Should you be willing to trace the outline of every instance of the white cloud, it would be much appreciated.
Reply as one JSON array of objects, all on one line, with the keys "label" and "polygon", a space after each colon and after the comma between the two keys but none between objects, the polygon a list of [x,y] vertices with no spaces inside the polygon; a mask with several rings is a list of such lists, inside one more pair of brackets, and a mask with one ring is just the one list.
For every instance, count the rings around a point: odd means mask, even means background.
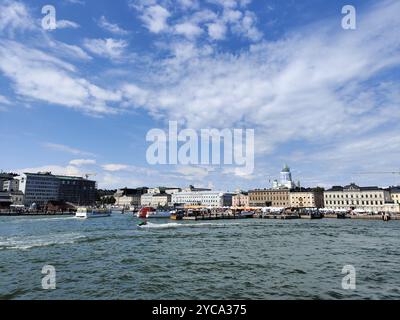
[{"label": "white cloud", "polygon": [[220,22],[215,22],[217,23],[212,23],[207,25],[208,27],[208,33],[211,39],[216,40],[220,40],[224,39],[227,31],[227,28],[225,24]]},{"label": "white cloud", "polygon": [[178,34],[183,35],[188,38],[191,39],[201,35],[203,32],[203,31],[200,27],[193,23],[189,22],[185,22],[175,25],[175,33]]},{"label": "white cloud", "polygon": [[140,18],[143,22],[146,28],[151,32],[157,34],[168,30],[169,26],[168,23],[168,19],[172,14],[164,7],[158,4],[154,1],[139,1],[139,3],[135,3],[134,1],[130,1],[129,4],[130,7],[135,9],[141,13],[141,17]]},{"label": "white cloud", "polygon": [[80,27],[80,25],[75,22],[67,20],[58,20],[57,23],[57,28],[60,29],[65,29],[69,28],[76,29]]},{"label": "white cloud", "polygon": [[108,104],[119,100],[120,98],[118,93],[107,91],[94,85],[77,74],[77,69],[73,65],[62,60],[43,51],[31,48],[13,41],[6,40],[0,41],[0,70],[6,76],[11,79],[15,88],[15,92],[19,95],[50,103],[64,106],[81,110],[89,114],[96,115],[110,113],[116,113],[115,109],[111,108]]},{"label": "white cloud", "polygon": [[11,103],[9,99],[2,95],[0,95],[0,104],[10,105]]},{"label": "white cloud", "polygon": [[21,169],[15,169],[11,171],[21,174],[26,173],[51,172],[53,174],[57,175],[78,176],[83,176],[83,174],[77,167],[73,166],[69,166],[49,165],[45,165],[47,166],[33,167]]},{"label": "white cloud", "polygon": [[22,31],[31,30],[35,28],[34,22],[29,12],[24,4],[18,1],[4,0],[0,2],[0,32],[8,32],[11,36],[17,31]]},{"label": "white cloud", "polygon": [[101,16],[101,17],[98,22],[98,25],[105,30],[117,35],[127,35],[129,32],[126,30],[125,30],[116,24],[114,24],[108,21],[105,16]]},{"label": "white cloud", "polygon": [[102,165],[102,167],[104,170],[113,172],[122,171],[128,169],[129,167],[128,165],[120,164],[104,164],[106,165]]},{"label": "white cloud", "polygon": [[129,44],[124,40],[120,40],[109,38],[104,39],[84,39],[84,47],[91,52],[99,56],[113,60],[118,60],[122,58],[126,48]]},{"label": "white cloud", "polygon": [[400,2],[389,1],[372,9],[369,14],[364,14],[363,23],[356,32],[347,32],[337,27],[337,21],[327,21],[296,32],[279,41],[260,43],[237,55],[219,53],[215,55],[201,55],[203,48],[190,44],[186,60],[179,55],[160,64],[161,71],[150,78],[155,86],[141,87],[148,94],[141,94],[142,101],[132,101],[134,105],[140,105],[151,113],[167,120],[181,119],[190,127],[195,128],[244,126],[255,129],[257,153],[272,152],[280,145],[294,141],[310,143],[322,143],[356,134],[362,135],[400,119],[399,109],[398,84],[386,85],[383,91],[382,82],[376,79],[383,71],[400,66],[400,39],[396,31],[400,29],[400,21],[395,12],[400,12]]},{"label": "white cloud", "polygon": [[188,180],[202,180],[206,178],[209,174],[209,172],[213,170],[212,168],[208,168],[196,166],[178,166],[175,172],[183,176],[183,178],[187,179]]},{"label": "white cloud", "polygon": [[64,145],[60,144],[50,143],[44,143],[43,146],[47,148],[52,150],[57,151],[68,153],[75,155],[91,156],[95,156],[94,154],[89,152],[83,151],[79,149]]},{"label": "white cloud", "polygon": [[70,3],[73,4],[85,5],[85,1],[81,0],[65,0],[65,1]]},{"label": "white cloud", "polygon": [[96,160],[90,159],[74,159],[76,160],[71,160],[69,164],[71,165],[78,166],[78,167],[81,166],[90,165],[94,165],[96,164]]}]

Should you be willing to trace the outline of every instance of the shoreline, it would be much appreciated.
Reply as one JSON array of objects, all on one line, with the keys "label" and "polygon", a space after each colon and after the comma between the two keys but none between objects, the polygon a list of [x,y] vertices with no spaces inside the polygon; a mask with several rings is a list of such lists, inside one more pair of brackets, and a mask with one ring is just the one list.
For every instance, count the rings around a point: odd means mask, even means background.
[{"label": "shoreline", "polygon": [[[326,219],[349,220],[365,220],[384,221],[381,215],[350,216],[350,215],[343,218],[338,218],[337,215],[326,215],[322,217],[317,218],[313,218],[309,216],[285,215],[264,215],[266,216],[255,215],[252,217],[244,217],[236,216],[222,215],[220,216],[211,216],[185,217],[181,220],[186,221],[191,221],[218,220],[236,220],[257,219],[264,220],[262,219],[277,220],[319,220]],[[0,213],[0,217],[46,217],[69,216],[75,216],[75,213],[64,212],[62,213],[48,213],[41,212],[37,213]],[[390,217],[390,221],[395,221],[400,220],[400,215],[394,215]],[[163,219],[159,218],[158,220],[172,220],[170,219]]]}]

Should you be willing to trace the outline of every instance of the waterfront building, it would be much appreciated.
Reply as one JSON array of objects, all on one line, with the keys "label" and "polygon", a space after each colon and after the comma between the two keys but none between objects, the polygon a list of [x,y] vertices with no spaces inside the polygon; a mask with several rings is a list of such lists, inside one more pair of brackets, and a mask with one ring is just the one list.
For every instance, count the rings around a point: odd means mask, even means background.
[{"label": "waterfront building", "polygon": [[187,188],[185,188],[181,191],[185,192],[189,192],[204,191],[212,191],[212,189],[206,188],[199,188],[195,187],[192,185],[191,185]]},{"label": "waterfront building", "polygon": [[43,206],[49,201],[53,201],[58,200],[59,192],[59,180],[55,176],[48,172],[44,172],[40,173],[25,173],[16,178],[19,180],[19,189],[24,195],[24,206],[31,206],[33,203],[39,206]]},{"label": "waterfront building", "polygon": [[63,176],[55,176],[59,183],[59,187],[58,196],[57,200],[79,205],[85,206],[89,206],[95,204],[96,198],[96,182],[91,180],[86,179],[81,177]]},{"label": "waterfront building", "polygon": [[241,191],[237,191],[235,195],[232,198],[232,206],[235,207],[249,207],[249,196],[248,192]]},{"label": "waterfront building", "polygon": [[290,207],[289,189],[257,189],[249,191],[249,205],[257,207]]},{"label": "waterfront building", "polygon": [[21,206],[24,205],[24,194],[20,191],[14,191],[9,193],[11,198],[12,204],[17,206]]},{"label": "waterfront building", "polygon": [[3,191],[4,185],[4,183],[10,180],[12,180],[18,175],[14,173],[8,173],[0,172],[0,192]]},{"label": "waterfront building", "polygon": [[131,206],[137,207],[141,205],[141,196],[146,193],[147,193],[148,189],[149,188],[144,187],[142,188],[133,188],[135,189],[125,188],[117,190],[115,194],[114,195],[115,201],[116,199],[115,205],[121,207],[125,208],[129,208]]},{"label": "waterfront building", "polygon": [[12,200],[10,194],[7,192],[0,192],[0,209],[4,209],[9,208],[12,203]]},{"label": "waterfront building", "polygon": [[275,189],[291,189],[295,187],[295,185],[293,181],[292,182],[292,177],[290,169],[288,166],[289,165],[285,165],[283,169],[281,170],[280,175],[280,179],[279,183],[278,180],[275,180],[274,179],[272,188]]},{"label": "waterfront building", "polygon": [[328,209],[337,210],[341,209],[344,210],[359,210],[367,212],[376,212],[391,211],[398,212],[400,206],[399,204],[395,204],[391,197],[389,190],[382,189],[376,186],[368,187],[360,187],[353,183],[345,187],[339,186],[335,186],[324,192],[324,207]]},{"label": "waterfront building", "polygon": [[290,207],[297,208],[324,208],[324,190],[320,188],[296,188],[289,191],[289,195]]},{"label": "waterfront building", "polygon": [[164,207],[169,205],[171,201],[171,194],[167,193],[146,193],[141,196],[141,206],[146,207],[151,207],[155,208],[160,207]]},{"label": "waterfront building", "polygon": [[154,188],[149,188],[148,191],[149,194],[162,194],[167,193],[165,194],[170,194],[170,195],[177,192],[180,192],[181,190],[180,188],[172,187],[158,187]]},{"label": "waterfront building", "polygon": [[388,190],[390,191],[391,199],[395,202],[393,203],[400,204],[400,186],[396,186],[398,187],[392,187]]},{"label": "waterfront building", "polygon": [[59,176],[52,175],[51,172],[41,172],[37,173],[25,173],[18,177],[19,183],[19,189],[24,195],[24,206],[30,206],[33,204],[40,206],[44,206],[50,201],[64,201],[79,205],[92,205],[95,203],[96,191],[96,182],[79,177]]},{"label": "waterfront building", "polygon": [[19,180],[17,179],[9,179],[11,180],[7,180],[3,181],[3,184],[2,191],[7,192],[14,192],[19,191]]},{"label": "waterfront building", "polygon": [[232,199],[235,194],[226,192],[216,191],[188,191],[184,192],[173,193],[171,202],[174,204],[191,205],[196,205],[210,207],[223,207],[232,206]]}]

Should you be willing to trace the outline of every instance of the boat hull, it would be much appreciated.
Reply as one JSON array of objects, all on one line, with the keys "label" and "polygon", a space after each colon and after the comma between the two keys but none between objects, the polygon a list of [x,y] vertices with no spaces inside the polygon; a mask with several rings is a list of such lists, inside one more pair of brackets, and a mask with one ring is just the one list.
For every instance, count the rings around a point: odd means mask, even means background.
[{"label": "boat hull", "polygon": [[150,212],[146,214],[146,218],[148,219],[155,218],[169,218],[171,217],[171,213],[169,212]]}]

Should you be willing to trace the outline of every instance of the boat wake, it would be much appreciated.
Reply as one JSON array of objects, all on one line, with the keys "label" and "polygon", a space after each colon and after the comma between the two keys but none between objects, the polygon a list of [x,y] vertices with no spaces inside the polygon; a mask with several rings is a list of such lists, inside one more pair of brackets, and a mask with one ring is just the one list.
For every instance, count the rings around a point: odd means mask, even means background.
[{"label": "boat wake", "polygon": [[55,245],[72,244],[87,237],[79,233],[67,233],[65,234],[58,234],[39,236],[32,236],[6,237],[0,237],[0,250],[14,249],[15,250],[26,250],[37,247],[45,247]]},{"label": "boat wake", "polygon": [[237,223],[203,223],[199,222],[187,223],[166,223],[158,224],[149,222],[148,221],[146,225],[137,226],[142,229],[163,229],[182,228],[186,228],[217,227],[226,227],[236,225],[240,225]]},{"label": "boat wake", "polygon": [[76,218],[73,216],[66,216],[62,217],[51,217],[35,218],[27,217],[29,218],[24,217],[20,218],[20,217],[10,222],[13,223],[18,223],[37,222],[42,222],[53,221],[64,220],[62,221],[69,220],[73,220]]}]

